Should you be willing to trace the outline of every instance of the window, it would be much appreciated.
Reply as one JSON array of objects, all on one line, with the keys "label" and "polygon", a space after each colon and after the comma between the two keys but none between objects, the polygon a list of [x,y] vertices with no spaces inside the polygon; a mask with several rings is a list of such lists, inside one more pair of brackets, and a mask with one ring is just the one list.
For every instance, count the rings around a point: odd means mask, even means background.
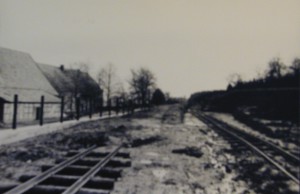
[{"label": "window", "polygon": [[41,109],[40,107],[36,107],[36,120],[39,120],[40,119]]}]

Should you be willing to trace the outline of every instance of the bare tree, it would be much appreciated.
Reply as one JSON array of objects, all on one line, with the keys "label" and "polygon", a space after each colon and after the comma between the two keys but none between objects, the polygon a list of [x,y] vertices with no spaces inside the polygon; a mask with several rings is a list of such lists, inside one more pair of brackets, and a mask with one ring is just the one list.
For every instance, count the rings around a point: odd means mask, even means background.
[{"label": "bare tree", "polygon": [[269,68],[266,73],[266,77],[269,78],[280,78],[283,74],[284,70],[286,69],[285,65],[281,62],[279,58],[276,58],[272,60],[269,63]]},{"label": "bare tree", "polygon": [[97,79],[100,86],[104,91],[104,92],[106,99],[107,100],[108,100],[113,96],[117,94],[122,88],[122,85],[118,78],[116,74],[116,69],[114,65],[110,63],[105,67],[101,69],[97,76]]},{"label": "bare tree", "polygon": [[129,95],[125,90],[122,83],[120,81],[119,84],[117,84],[115,95],[118,95],[116,96],[120,97],[124,99],[128,99],[128,95]]},{"label": "bare tree", "polygon": [[131,70],[132,75],[132,79],[129,82],[130,86],[133,91],[133,93],[140,101],[141,99],[142,104],[146,104],[145,103],[149,97],[150,99],[151,91],[155,86],[155,82],[156,80],[154,74],[149,70],[145,68],[141,68],[138,70]]},{"label": "bare tree", "polygon": [[293,62],[290,68],[293,72],[295,75],[299,75],[300,71],[300,58],[295,58],[293,61]]},{"label": "bare tree", "polygon": [[242,78],[240,74],[235,73],[230,75],[229,75],[227,79],[228,83],[228,84],[230,87],[234,87],[241,83],[242,83]]}]

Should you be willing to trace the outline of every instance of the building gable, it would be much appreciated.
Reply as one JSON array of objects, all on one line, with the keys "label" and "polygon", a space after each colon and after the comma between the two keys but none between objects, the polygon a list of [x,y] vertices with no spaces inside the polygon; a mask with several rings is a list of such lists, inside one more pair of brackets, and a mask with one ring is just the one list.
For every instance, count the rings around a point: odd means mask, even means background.
[{"label": "building gable", "polygon": [[38,68],[36,63],[28,53],[13,50],[0,47],[0,97],[1,97],[8,101],[13,101],[13,94],[18,94],[21,101],[35,101],[39,100],[41,95],[44,95],[46,101],[55,101],[59,100],[54,96],[58,95],[56,91],[50,84],[46,78],[41,72]]}]

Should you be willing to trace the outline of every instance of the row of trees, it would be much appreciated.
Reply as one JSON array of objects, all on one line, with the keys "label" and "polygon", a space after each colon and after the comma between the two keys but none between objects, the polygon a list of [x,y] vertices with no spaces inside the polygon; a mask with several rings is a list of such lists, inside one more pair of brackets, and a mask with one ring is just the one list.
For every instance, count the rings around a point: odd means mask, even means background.
[{"label": "row of trees", "polygon": [[133,99],[139,101],[137,102],[144,105],[150,101],[152,92],[153,92],[156,86],[156,79],[154,75],[150,70],[145,68],[141,68],[137,70],[131,70],[131,78],[128,82],[130,87],[130,91],[126,92],[121,81],[119,79],[116,73],[116,66],[110,64],[105,67],[101,69],[97,76],[97,80],[100,86],[103,90],[106,101],[116,96],[120,97],[124,99]]},{"label": "row of trees", "polygon": [[231,75],[229,79],[229,83],[227,88],[228,90],[233,89],[242,89],[265,88],[295,88],[299,87],[300,62],[300,58],[295,58],[290,66],[285,65],[279,58],[275,58],[269,62],[268,67],[265,71],[265,72],[261,74],[256,78],[253,79],[249,81],[243,81],[241,76],[239,74],[235,74]]},{"label": "row of trees", "polygon": [[[98,73],[96,79],[100,87],[103,91],[103,96],[106,102],[114,98],[118,97],[124,100],[129,100],[127,99],[136,100],[140,104],[144,105],[150,102],[150,101],[154,104],[162,104],[166,102],[166,95],[161,90],[157,88],[156,82],[156,78],[153,73],[148,69],[143,67],[136,70],[131,70],[131,78],[128,82],[129,86],[129,91],[125,90],[122,82],[119,78],[117,74],[117,70],[115,66],[111,63],[101,69]],[[87,72],[89,71],[89,67],[88,63],[80,63],[72,64],[73,68],[79,69],[80,71]]]},{"label": "row of trees", "polygon": [[237,115],[236,113],[245,112],[256,118],[283,120],[291,121],[295,123],[299,123],[299,89],[300,81],[299,77],[300,73],[300,59],[296,58],[289,67],[284,64],[277,57],[269,62],[268,67],[260,76],[248,81],[243,81],[239,74],[234,74],[229,81],[227,90],[199,92],[194,94],[189,98],[188,103],[189,107],[196,105],[202,109],[200,110],[211,111],[217,111],[226,112]]}]

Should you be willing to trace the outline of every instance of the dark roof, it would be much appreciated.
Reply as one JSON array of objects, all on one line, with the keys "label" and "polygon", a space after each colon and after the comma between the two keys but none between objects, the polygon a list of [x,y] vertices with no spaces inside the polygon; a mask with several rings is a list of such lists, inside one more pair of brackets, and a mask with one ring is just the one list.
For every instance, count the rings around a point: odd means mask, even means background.
[{"label": "dark roof", "polygon": [[81,94],[82,98],[83,97],[99,96],[100,95],[102,91],[97,83],[90,77],[88,73],[83,72],[79,70],[71,69],[66,69],[64,68],[63,70],[59,67],[43,64],[38,64],[38,65],[40,69],[52,85],[60,95],[64,95],[68,93],[75,93],[76,91]]},{"label": "dark roof", "polygon": [[65,72],[60,69],[60,68],[55,66],[38,63],[38,66],[50,83],[60,95],[63,95],[67,93],[73,92],[74,87],[75,87],[73,82],[71,78],[68,76],[67,76]]},{"label": "dark roof", "polygon": [[45,96],[45,101],[60,101],[56,96],[58,95],[55,89],[51,85],[46,78],[41,72],[37,66],[36,62],[32,58],[28,53],[13,50],[0,47],[0,97],[8,101],[12,101],[14,94],[19,94],[19,101],[39,101],[42,94]]},{"label": "dark roof", "polygon": [[102,92],[101,88],[99,86],[95,80],[90,77],[88,73],[80,71],[81,70],[68,69],[63,71],[73,80],[73,82],[78,88],[82,97],[97,96],[99,96]]}]

